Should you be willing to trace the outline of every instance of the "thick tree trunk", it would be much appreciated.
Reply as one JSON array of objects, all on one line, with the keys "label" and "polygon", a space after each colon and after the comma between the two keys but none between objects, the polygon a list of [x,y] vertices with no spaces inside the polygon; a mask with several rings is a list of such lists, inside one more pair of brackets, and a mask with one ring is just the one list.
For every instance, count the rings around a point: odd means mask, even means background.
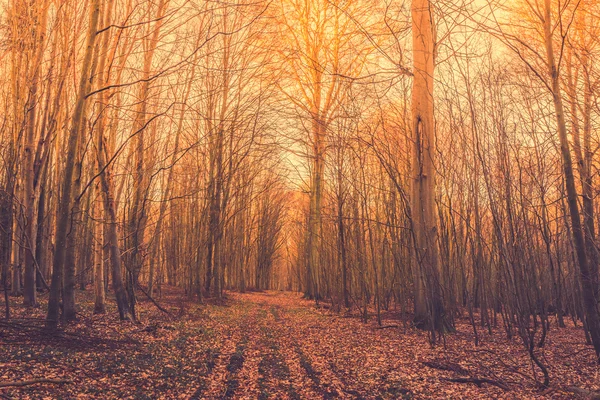
[{"label": "thick tree trunk", "polygon": [[415,250],[416,264],[414,270],[414,321],[416,326],[442,332],[445,328],[445,318],[439,278],[437,230],[435,195],[435,137],[433,91],[434,58],[433,13],[429,0],[412,0],[413,62],[414,73],[412,91],[412,122],[413,138],[412,173],[413,183],[411,201],[411,214],[415,238]]},{"label": "thick tree trunk", "polygon": [[51,288],[46,323],[49,328],[56,328],[58,323],[60,291],[62,282],[65,259],[66,242],[71,212],[72,192],[73,179],[77,150],[81,128],[86,97],[86,90],[91,70],[92,58],[98,23],[100,7],[99,0],[92,0],[89,6],[90,11],[85,53],[80,74],[80,78],[75,106],[72,117],[68,138],[66,159],[61,188],[61,197],[58,207],[55,237],[55,251],[53,259],[53,270]]},{"label": "thick tree trunk", "polygon": [[[81,222],[82,212],[80,195],[82,183],[83,145],[85,141],[79,140],[74,173],[74,181],[72,189],[73,202],[70,213],[70,227],[66,242],[65,264],[63,276],[63,320],[67,322],[72,321],[76,319],[76,303],[75,299],[76,277],[76,256],[77,242],[82,239],[82,229]],[[85,121],[86,117],[86,106],[84,106],[82,120]],[[85,122],[81,128],[83,133],[85,130]],[[79,273],[82,273],[82,264],[80,263]]]}]

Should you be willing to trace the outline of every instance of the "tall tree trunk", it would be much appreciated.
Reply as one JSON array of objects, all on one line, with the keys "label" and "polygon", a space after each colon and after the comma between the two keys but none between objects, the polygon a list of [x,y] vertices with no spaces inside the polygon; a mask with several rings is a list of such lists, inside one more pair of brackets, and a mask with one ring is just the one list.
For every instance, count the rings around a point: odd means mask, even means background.
[{"label": "tall tree trunk", "polygon": [[[152,245],[153,245],[150,259],[148,287],[148,293],[151,298],[154,288],[154,283],[155,265],[159,257],[159,253],[161,245],[163,220],[167,209],[167,205],[172,191],[175,164],[178,158],[179,143],[185,117],[185,107],[182,107],[179,118],[174,140],[174,145],[169,167],[169,171],[159,209],[159,213],[153,236]],[[183,104],[187,104],[191,90],[193,79],[195,75],[195,71],[197,56],[196,54],[192,62],[191,70],[187,79],[187,86],[184,91]],[[199,35],[196,45],[199,45],[200,37]],[[198,285],[201,285],[198,280]]]},{"label": "tall tree trunk", "polygon": [[[9,320],[10,314],[10,310],[8,298],[9,272],[10,268],[12,244],[13,212],[13,201],[14,175],[12,172],[12,167],[13,163],[8,160],[6,171],[5,186],[0,193],[0,262],[2,286],[4,292],[5,310],[5,318]],[[12,155],[12,148],[10,152]]]},{"label": "tall tree trunk", "polygon": [[33,8],[34,22],[34,45],[35,50],[29,76],[33,80],[29,89],[26,122],[26,131],[24,151],[24,164],[23,168],[24,180],[24,200],[26,216],[25,217],[24,238],[26,249],[24,260],[24,305],[33,306],[37,305],[36,290],[36,269],[35,250],[37,231],[37,204],[35,184],[36,113],[38,109],[38,90],[41,71],[41,63],[44,51],[44,45],[46,29],[47,1],[43,1]]},{"label": "tall tree trunk", "polygon": [[97,159],[100,170],[100,179],[103,197],[105,218],[107,223],[106,237],[110,260],[112,267],[112,282],[119,313],[121,320],[129,320],[131,317],[129,307],[129,301],[127,297],[127,293],[123,282],[121,256],[118,239],[117,224],[117,218],[114,203],[112,185],[109,173],[109,166],[106,161],[106,152],[103,135],[103,131],[99,129],[97,135]]},{"label": "tall tree trunk", "polygon": [[341,266],[342,278],[342,292],[344,304],[344,307],[348,308],[350,307],[348,286],[347,265],[346,243],[344,217],[344,204],[345,200],[342,191],[342,181],[343,177],[340,167],[338,174],[338,185],[337,212],[338,238],[339,260]]},{"label": "tall tree trunk", "polygon": [[413,180],[411,202],[411,214],[415,238],[415,248],[416,266],[414,270],[414,292],[415,300],[414,319],[415,325],[421,328],[429,328],[433,331],[441,331],[445,329],[445,312],[441,294],[438,260],[435,190],[435,137],[433,91],[434,58],[433,13],[429,0],[412,0],[413,65],[414,73],[412,91],[412,126],[413,138],[412,175]]},{"label": "tall tree trunk", "polygon": [[63,275],[65,259],[66,242],[71,212],[73,178],[78,145],[83,117],[83,112],[86,99],[86,90],[90,76],[94,43],[96,38],[100,7],[99,0],[91,0],[89,7],[89,19],[85,53],[81,70],[76,102],[73,113],[69,132],[65,167],[63,173],[63,181],[61,187],[61,197],[58,207],[55,236],[55,251],[53,259],[53,270],[51,288],[46,323],[49,328],[56,328],[58,323],[60,292]]},{"label": "tall tree trunk", "polygon": [[139,282],[138,277],[143,265],[142,247],[144,242],[145,229],[147,220],[146,199],[148,188],[150,183],[146,177],[144,160],[145,140],[145,132],[147,121],[147,106],[150,89],[150,80],[153,58],[157,45],[165,11],[168,1],[160,0],[157,9],[156,18],[151,36],[147,40],[147,46],[145,51],[138,107],[135,121],[133,125],[133,132],[135,136],[135,183],[132,209],[129,222],[129,235],[132,241],[131,246],[131,262],[129,273],[129,293],[130,309],[132,316],[136,319],[135,308],[135,288]]},{"label": "tall tree trunk", "polygon": [[104,276],[103,253],[104,235],[103,222],[102,203],[101,198],[102,194],[100,184],[99,182],[96,186],[96,198],[93,204],[94,219],[93,217],[94,233],[93,247],[94,251],[94,283],[95,299],[94,314],[101,314],[105,313],[105,291]]},{"label": "tall tree trunk", "polygon": [[323,123],[320,119],[318,110],[313,110],[312,133],[313,146],[310,195],[308,226],[308,240],[307,244],[308,248],[307,261],[307,290],[306,294],[308,298],[313,298],[318,301],[320,297],[319,272],[319,246],[321,235],[322,218],[321,217],[321,209],[323,185],[325,146],[325,127]]},{"label": "tall tree trunk", "polygon": [[562,156],[568,207],[570,214],[572,228],[573,242],[579,266],[579,276],[586,320],[589,331],[598,361],[600,362],[600,317],[598,313],[595,284],[597,280],[589,264],[581,221],[570,148],[567,132],[560,83],[560,77],[554,54],[550,0],[545,0],[544,27],[546,54],[548,70],[551,80],[551,89],[560,143],[560,150]]},{"label": "tall tree trunk", "polygon": [[[73,201],[70,213],[70,229],[67,236],[65,254],[65,264],[63,276],[63,320],[67,322],[72,321],[76,319],[75,289],[76,285],[76,256],[77,242],[82,239],[82,227],[81,220],[82,214],[80,193],[82,185],[82,178],[83,150],[84,141],[80,138],[78,146],[74,171],[74,180],[72,188],[72,193]],[[84,105],[83,115],[82,120],[85,121],[87,107]],[[85,133],[85,123],[82,123],[81,131]],[[83,266],[80,262],[80,274]]]}]

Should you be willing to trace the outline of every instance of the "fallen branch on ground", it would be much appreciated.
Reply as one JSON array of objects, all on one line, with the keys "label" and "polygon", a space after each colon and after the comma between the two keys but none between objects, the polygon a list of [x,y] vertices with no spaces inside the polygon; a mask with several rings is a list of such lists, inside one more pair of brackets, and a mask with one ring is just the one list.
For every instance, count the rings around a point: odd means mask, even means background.
[{"label": "fallen branch on ground", "polygon": [[39,378],[41,379],[36,379],[20,381],[6,382],[0,382],[0,387],[21,387],[41,383],[64,384],[72,382],[68,380],[57,379]]},{"label": "fallen branch on ground", "polygon": [[427,361],[423,362],[424,365],[430,368],[447,371],[455,372],[460,375],[470,375],[469,371],[456,363],[450,362],[442,362],[434,360],[432,361]]},{"label": "fallen branch on ground", "polygon": [[593,391],[577,387],[572,386],[565,388],[569,391],[579,395],[589,400],[600,400],[600,392],[598,391]]},{"label": "fallen branch on ground", "polygon": [[508,392],[510,389],[508,386],[501,382],[486,378],[466,378],[460,377],[458,378],[441,378],[450,382],[463,383],[471,383],[476,384],[480,388],[482,384],[486,383],[491,385],[496,386]]},{"label": "fallen branch on ground", "polygon": [[385,325],[376,327],[376,329],[380,329],[393,328],[399,328],[399,325],[393,324],[391,325]]},{"label": "fallen branch on ground", "polygon": [[140,284],[137,285],[137,286],[140,291],[155,305],[158,309],[172,318],[173,318],[173,314],[164,308],[146,292]]}]

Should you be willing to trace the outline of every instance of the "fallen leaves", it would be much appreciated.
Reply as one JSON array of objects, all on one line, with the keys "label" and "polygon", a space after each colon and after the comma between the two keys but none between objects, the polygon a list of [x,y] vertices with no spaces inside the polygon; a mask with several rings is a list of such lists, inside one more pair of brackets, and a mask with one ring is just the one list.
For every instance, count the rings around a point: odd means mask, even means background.
[{"label": "fallen leaves", "polygon": [[[141,301],[138,307],[143,326],[118,321],[114,309],[101,316],[92,316],[93,301],[83,293],[81,319],[53,336],[44,331],[42,319],[24,319],[27,310],[15,306],[17,320],[0,324],[0,370],[2,382],[24,382],[39,379],[57,380],[16,387],[0,387],[0,395],[10,398],[187,398],[201,399],[244,398],[253,399],[376,398],[381,399],[414,398],[572,398],[576,395],[595,394],[600,389],[598,379],[599,370],[588,347],[581,343],[580,328],[552,329],[545,348],[539,349],[551,370],[551,388],[543,392],[538,387],[527,355],[518,342],[509,340],[499,331],[480,338],[480,345],[475,347],[468,321],[459,321],[456,334],[447,335],[445,345],[432,348],[423,332],[400,328],[378,329],[374,321],[364,325],[359,318],[346,318],[321,308],[293,293],[267,292],[245,294],[229,293],[225,305],[200,305],[190,302],[186,304],[186,313],[177,318],[170,318],[148,301]],[[161,307],[174,310],[180,306],[183,293],[173,290],[161,298]]]}]

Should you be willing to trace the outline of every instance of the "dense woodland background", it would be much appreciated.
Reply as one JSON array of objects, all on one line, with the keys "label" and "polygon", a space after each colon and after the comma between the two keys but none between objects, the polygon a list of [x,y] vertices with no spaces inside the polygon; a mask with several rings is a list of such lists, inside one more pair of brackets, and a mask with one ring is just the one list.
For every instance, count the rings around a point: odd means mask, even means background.
[{"label": "dense woodland background", "polygon": [[102,313],[115,296],[120,319],[139,320],[136,304],[147,299],[159,307],[165,287],[179,287],[183,295],[198,302],[224,298],[226,291],[272,290],[301,291],[305,297],[336,311],[357,310],[365,321],[393,309],[436,344],[456,329],[456,318],[469,318],[475,344],[485,335],[497,331],[520,342],[548,386],[547,362],[538,354],[549,336],[566,326],[581,326],[576,341],[593,345],[596,361],[600,355],[600,331],[598,262],[600,109],[600,3],[594,0],[379,0],[152,0],[3,0],[0,4],[0,256],[6,320],[11,317],[10,296],[21,296],[24,306],[44,305],[48,329],[78,319],[80,290],[94,291],[95,313]]}]

